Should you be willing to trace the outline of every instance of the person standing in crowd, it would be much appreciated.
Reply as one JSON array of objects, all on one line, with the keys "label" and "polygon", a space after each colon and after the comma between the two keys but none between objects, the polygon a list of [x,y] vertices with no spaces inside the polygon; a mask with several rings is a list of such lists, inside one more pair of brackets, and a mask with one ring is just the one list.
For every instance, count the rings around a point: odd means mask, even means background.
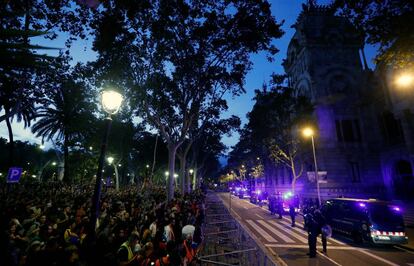
[{"label": "person standing in crowd", "polygon": [[124,242],[120,247],[118,251],[118,256],[119,264],[120,266],[127,265],[134,265],[134,262],[136,259],[137,254],[134,254],[136,246],[139,242],[139,237],[138,233],[134,232],[129,236],[128,241]]}]

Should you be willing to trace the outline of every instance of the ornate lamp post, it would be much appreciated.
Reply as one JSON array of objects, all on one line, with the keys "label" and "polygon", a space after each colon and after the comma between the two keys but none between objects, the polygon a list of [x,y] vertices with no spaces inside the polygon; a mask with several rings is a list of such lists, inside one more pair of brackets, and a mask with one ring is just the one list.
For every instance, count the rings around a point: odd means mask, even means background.
[{"label": "ornate lamp post", "polygon": [[119,111],[123,98],[121,94],[115,91],[111,90],[104,90],[101,94],[101,100],[102,106],[104,110],[108,115],[105,119],[106,123],[106,129],[103,137],[97,171],[95,184],[94,193],[92,200],[91,223],[96,229],[96,222],[99,215],[99,206],[101,187],[102,172],[105,156],[110,129],[112,121],[111,115],[115,114]]}]

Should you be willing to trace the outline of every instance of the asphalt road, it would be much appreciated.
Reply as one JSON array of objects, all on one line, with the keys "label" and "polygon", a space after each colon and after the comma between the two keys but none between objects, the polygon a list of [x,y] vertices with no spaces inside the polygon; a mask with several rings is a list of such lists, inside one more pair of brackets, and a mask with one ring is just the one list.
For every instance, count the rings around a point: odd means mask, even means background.
[{"label": "asphalt road", "polygon": [[[260,206],[250,203],[248,199],[240,199],[232,195],[231,200],[231,213],[243,226],[260,245],[267,253],[279,258],[281,264],[296,266],[297,265],[342,265],[361,266],[370,265],[374,266],[390,265],[394,266],[399,265],[414,266],[414,252],[403,247],[399,246],[376,246],[366,243],[360,245],[354,244],[351,240],[339,235],[335,235],[328,239],[328,250],[327,255],[322,253],[322,245],[318,237],[318,254],[316,258],[310,258],[305,254],[308,252],[307,233],[303,228],[303,219],[299,214],[297,217],[296,227],[292,228],[290,218],[287,214],[280,220],[278,219],[267,210],[267,206]],[[225,206],[229,209],[230,193],[218,193]]]}]

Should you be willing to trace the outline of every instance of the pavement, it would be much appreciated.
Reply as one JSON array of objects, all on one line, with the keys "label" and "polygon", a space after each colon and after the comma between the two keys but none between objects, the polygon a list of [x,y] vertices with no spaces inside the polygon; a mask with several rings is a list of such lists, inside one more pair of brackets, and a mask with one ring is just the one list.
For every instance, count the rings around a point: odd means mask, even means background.
[{"label": "pavement", "polygon": [[[260,246],[264,248],[266,252],[271,253],[281,261],[280,265],[353,265],[357,266],[372,265],[401,265],[414,266],[414,249],[412,249],[414,242],[414,228],[408,227],[407,233],[410,241],[406,246],[374,246],[368,243],[357,245],[350,240],[340,235],[334,235],[334,237],[328,239],[328,254],[323,254],[320,239],[318,239],[318,254],[317,258],[310,258],[305,254],[308,252],[307,233],[303,228],[303,219],[299,215],[297,218],[297,226],[292,228],[290,225],[290,218],[287,216],[280,220],[269,213],[266,206],[262,207],[251,203],[246,199],[240,199],[233,196],[231,199],[231,214],[243,225],[256,241],[260,242]],[[225,206],[230,209],[230,198],[228,193],[218,193]]]}]

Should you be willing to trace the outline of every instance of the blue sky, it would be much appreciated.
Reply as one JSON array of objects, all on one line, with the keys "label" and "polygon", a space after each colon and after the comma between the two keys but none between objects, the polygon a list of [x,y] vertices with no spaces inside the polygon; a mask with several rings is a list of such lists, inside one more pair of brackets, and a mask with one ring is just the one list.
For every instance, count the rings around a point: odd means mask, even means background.
[{"label": "blue sky", "polygon": [[[286,52],[288,44],[295,31],[290,27],[295,21],[302,8],[302,3],[307,1],[293,0],[271,0],[272,8],[272,13],[278,22],[285,21],[282,27],[285,32],[282,38],[275,40],[274,43],[280,51],[275,57],[273,62],[267,62],[265,54],[260,53],[252,55],[253,67],[247,76],[245,86],[246,90],[246,94],[233,98],[227,97],[229,109],[223,116],[227,117],[231,115],[236,115],[240,117],[243,124],[246,123],[246,113],[250,111],[253,105],[254,90],[261,88],[264,82],[268,80],[272,72],[283,73],[283,69],[281,65],[282,61],[286,56]],[[82,40],[75,43],[71,49],[71,53],[75,61],[87,62],[95,59],[96,55],[90,49],[90,41]],[[29,128],[24,129],[23,124],[13,123],[14,137],[18,140],[28,140],[31,142],[40,143],[41,139],[36,139],[31,133]],[[45,42],[39,38],[39,42],[47,46],[64,48],[64,37],[59,39]],[[230,147],[236,144],[239,136],[235,134],[231,137],[223,136],[223,142]],[[372,67],[372,59],[376,51],[371,47],[367,47],[366,50],[367,59]],[[0,127],[0,136],[7,138],[7,128],[4,122]],[[319,0],[318,4],[326,4],[330,2],[329,0]]]}]

